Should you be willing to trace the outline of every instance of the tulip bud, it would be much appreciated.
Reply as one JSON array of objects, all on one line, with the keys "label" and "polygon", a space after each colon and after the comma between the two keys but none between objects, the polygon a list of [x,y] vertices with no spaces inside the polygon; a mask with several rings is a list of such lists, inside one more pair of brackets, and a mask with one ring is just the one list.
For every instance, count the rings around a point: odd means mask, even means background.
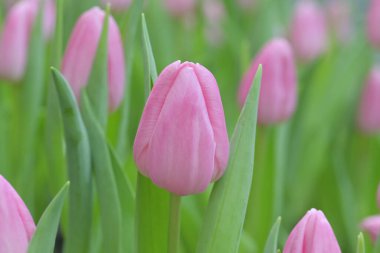
[{"label": "tulip bud", "polygon": [[352,37],[352,33],[353,27],[351,21],[351,8],[348,2],[341,0],[335,0],[328,3],[327,11],[331,28],[336,35],[337,39],[343,43],[349,41]]},{"label": "tulip bud", "polygon": [[325,17],[322,11],[317,4],[311,1],[303,1],[298,3],[296,7],[291,26],[291,41],[296,53],[297,57],[303,60],[308,61],[312,60],[316,58],[326,50],[327,44],[327,31]]},{"label": "tulip bud", "polygon": [[195,9],[196,5],[196,0],[165,0],[164,4],[169,13],[174,16],[184,16],[184,15],[192,13]]},{"label": "tulip bud", "polygon": [[154,183],[163,188],[178,195],[185,195],[199,193],[205,190],[209,183],[220,178],[224,172],[228,161],[229,151],[229,144],[223,108],[217,84],[213,75],[202,65],[188,62],[181,63],[177,61],[165,68],[159,76],[147,101],[138,129],[134,145],[134,157],[140,171],[144,175],[152,179]]},{"label": "tulip bud", "polygon": [[289,44],[285,39],[277,38],[266,44],[252,63],[251,66],[241,81],[238,97],[240,105],[243,106],[253,81],[254,77],[259,65],[262,64],[263,69],[260,95],[258,113],[258,122],[261,124],[271,124],[278,123],[287,119],[292,115],[295,109],[297,97],[297,91],[296,70],[292,50]]},{"label": "tulip bud", "polygon": [[378,25],[380,22],[380,0],[370,0],[370,2],[367,15],[367,36],[369,41],[372,45],[373,46],[377,48],[380,48],[380,30],[378,29]]},{"label": "tulip bud", "polygon": [[[12,7],[7,14],[1,36],[0,41],[0,77],[13,81],[19,81],[23,77],[25,70],[27,61],[29,41],[34,22],[38,13],[39,1],[35,0],[24,0],[12,6]],[[55,2],[50,0],[45,2],[43,28],[43,32],[45,39],[49,38],[54,30],[55,24]]]},{"label": "tulip bud", "polygon": [[367,133],[372,133],[380,131],[380,110],[379,112],[380,104],[380,66],[373,68],[370,73],[362,93],[359,107],[358,118],[358,126],[361,131]]},{"label": "tulip bud", "polygon": [[216,46],[218,46],[223,40],[223,30],[221,25],[222,21],[225,16],[225,8],[223,4],[218,0],[206,0],[203,6],[203,10],[206,20],[205,36],[210,43]]},{"label": "tulip bud", "polygon": [[35,231],[35,225],[32,217],[24,203],[12,186],[0,175],[0,249],[0,253],[27,253],[28,245]]},{"label": "tulip bud", "polygon": [[368,232],[373,242],[376,242],[379,237],[380,233],[380,215],[376,215],[378,216],[372,216],[365,219],[363,221],[361,224],[361,228],[365,231]]},{"label": "tulip bud", "polygon": [[322,211],[318,211],[312,208],[302,219],[295,227],[292,231],[287,240],[284,249],[283,253],[320,253],[324,252],[333,253],[340,253],[341,251],[336,238],[332,229],[328,221]]},{"label": "tulip bud", "polygon": [[[105,13],[99,7],[95,7],[82,14],[76,24],[72,33],[67,47],[64,56],[62,64],[62,72],[70,84],[77,99],[79,100],[81,89],[87,85],[97,50],[102,30]],[[108,43],[108,79],[109,101],[109,106],[110,110],[115,110],[122,100],[125,80],[125,67],[124,54],[120,32],[115,21],[111,15],[109,18]]]},{"label": "tulip bud", "polygon": [[105,5],[110,4],[112,10],[116,10],[121,11],[128,9],[131,3],[131,0],[102,0],[102,3]]}]

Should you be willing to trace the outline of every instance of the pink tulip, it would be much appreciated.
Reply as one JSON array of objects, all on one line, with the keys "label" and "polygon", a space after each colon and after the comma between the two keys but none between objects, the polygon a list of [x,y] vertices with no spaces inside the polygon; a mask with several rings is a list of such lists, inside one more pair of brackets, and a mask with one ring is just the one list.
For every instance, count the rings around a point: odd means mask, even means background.
[{"label": "pink tulip", "polygon": [[110,4],[112,9],[120,11],[128,9],[132,1],[133,0],[102,0],[102,3],[105,5],[109,3]]},{"label": "pink tulip", "polygon": [[171,15],[176,16],[183,16],[191,13],[195,10],[196,4],[196,0],[165,0],[164,3],[167,10]]},{"label": "pink tulip", "polygon": [[185,195],[199,193],[205,190],[209,183],[220,178],[224,172],[228,161],[229,149],[229,144],[223,108],[216,80],[212,74],[202,65],[188,62],[181,63],[177,61],[165,68],[157,79],[146,105],[138,129],[134,145],[134,157],[140,171],[144,175],[150,178],[157,185],[179,195]]},{"label": "pink tulip", "polygon": [[23,253],[27,252],[28,245],[35,231],[35,225],[32,217],[24,203],[12,186],[0,175],[0,253]]},{"label": "pink tulip", "polygon": [[311,1],[300,1],[296,7],[291,26],[291,41],[296,53],[297,57],[303,60],[308,61],[315,59],[325,51],[327,46],[327,30],[325,18],[324,14],[317,4]]},{"label": "pink tulip", "polygon": [[377,242],[376,241],[380,234],[380,215],[376,215],[378,216],[371,216],[367,218],[361,223],[361,227],[364,231],[368,232],[373,242]]},{"label": "pink tulip", "polygon": [[294,228],[288,238],[284,248],[284,253],[340,253],[341,251],[336,238],[332,229],[328,221],[322,211],[318,211],[314,209],[311,209]]},{"label": "pink tulip", "polygon": [[[37,0],[23,0],[14,5],[7,14],[0,40],[0,77],[13,81],[18,81],[23,78],[27,62],[29,42],[34,21],[35,21],[38,11],[39,3]],[[43,33],[46,40],[50,38],[55,28],[55,5],[53,0],[47,0],[44,11]]]},{"label": "pink tulip", "polygon": [[327,6],[327,11],[329,19],[330,25],[338,40],[342,42],[348,42],[352,37],[353,28],[351,20],[351,7],[347,1],[341,0],[332,0]]},{"label": "pink tulip", "polygon": [[368,133],[372,133],[380,131],[380,110],[379,112],[380,104],[380,66],[377,66],[372,69],[366,82],[365,86],[363,90],[359,107],[358,118],[357,117],[358,125],[359,129],[363,132]]},{"label": "pink tulip", "polygon": [[224,35],[223,37],[222,21],[226,14],[224,5],[218,0],[205,0],[203,6],[203,10],[205,17],[206,20],[205,35],[207,39],[211,44],[216,46],[220,45],[223,40]]},{"label": "pink tulip", "polygon": [[379,48],[380,48],[380,32],[379,28],[380,18],[380,0],[371,0],[369,6],[367,16],[367,34],[369,41],[374,47]]},{"label": "pink tulip", "polygon": [[[101,35],[105,13],[99,7],[94,7],[80,16],[71,35],[63,60],[62,67],[62,72],[70,84],[77,99],[79,100],[81,89],[87,85],[98,46],[98,43]],[[119,28],[111,15],[109,20],[108,43],[108,76],[109,98],[109,106],[110,110],[115,110],[122,100],[125,80],[125,66],[123,46]]]},{"label": "pink tulip", "polygon": [[252,62],[251,66],[241,81],[238,97],[240,105],[243,106],[252,83],[256,72],[259,65],[262,64],[263,68],[258,114],[258,122],[261,124],[272,124],[281,122],[291,117],[296,107],[297,95],[297,85],[295,64],[292,50],[288,42],[284,39],[280,38],[276,38],[267,43]]}]

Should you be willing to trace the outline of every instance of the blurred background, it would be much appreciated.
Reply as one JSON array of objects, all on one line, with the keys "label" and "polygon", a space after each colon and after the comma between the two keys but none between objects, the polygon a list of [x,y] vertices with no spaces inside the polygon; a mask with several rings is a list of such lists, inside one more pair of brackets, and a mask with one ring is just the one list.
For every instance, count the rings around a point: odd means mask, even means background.
[{"label": "blurred background", "polygon": [[[199,0],[184,8],[177,7],[168,0],[150,0],[144,2],[144,11],[158,72],[175,60],[198,62],[205,66],[215,75],[220,89],[230,137],[240,112],[237,94],[242,77],[261,48],[270,40],[277,37],[286,38],[293,46],[297,66],[298,96],[296,110],[290,119],[277,124],[260,126],[257,133],[255,166],[253,183],[240,252],[262,252],[266,238],[277,216],[281,216],[283,221],[279,245],[284,245],[288,233],[309,208],[316,208],[324,211],[334,230],[343,252],[354,252],[361,222],[365,217],[379,213],[376,202],[376,192],[380,177],[380,131],[366,131],[358,127],[359,108],[369,73],[380,61],[380,51],[376,50],[376,40],[369,36],[367,19],[370,3],[366,0],[335,0],[313,1],[325,22],[325,36],[313,30],[312,23],[297,24],[298,29],[309,31],[311,44],[322,36],[323,46],[312,58],[298,55],[292,32],[297,8],[301,1],[286,0]],[[38,109],[34,143],[26,149],[20,147],[25,132],[30,126],[21,119],[25,116],[17,105],[25,97],[19,97],[25,79],[14,84],[4,79],[0,83],[0,173],[8,177],[28,205],[35,219],[40,216],[43,209],[65,180],[65,154],[61,137],[62,127],[59,116],[51,108],[48,91],[52,81],[49,72],[49,66],[61,67],[56,51],[57,39],[61,44],[60,48],[64,50],[73,27],[80,14],[94,5],[105,6],[97,0],[63,0],[63,32],[61,38],[54,37],[44,48],[45,53],[44,84]],[[128,117],[127,147],[121,154],[127,172],[132,182],[136,183],[136,169],[130,152],[144,105],[144,58],[141,40],[141,24],[137,26],[136,43],[129,45],[131,8],[111,11],[119,25],[129,53],[134,54],[129,62],[130,72],[127,96],[124,102],[129,104],[128,113],[120,109],[110,115],[108,127],[109,140],[117,147],[119,142],[118,129],[123,118]],[[185,197],[183,206],[181,247],[183,252],[194,252],[209,192],[196,196]],[[16,1],[1,0],[1,22],[3,22],[8,9]],[[273,209],[273,198],[276,187],[280,189],[283,199],[281,206]],[[19,172],[20,161],[22,156],[29,156],[24,174]],[[367,249],[371,252],[371,241],[367,237]],[[379,116],[380,108],[373,109]],[[380,16],[377,28],[380,33]],[[171,1],[178,4],[183,0]],[[29,150],[26,155],[22,150]]]}]

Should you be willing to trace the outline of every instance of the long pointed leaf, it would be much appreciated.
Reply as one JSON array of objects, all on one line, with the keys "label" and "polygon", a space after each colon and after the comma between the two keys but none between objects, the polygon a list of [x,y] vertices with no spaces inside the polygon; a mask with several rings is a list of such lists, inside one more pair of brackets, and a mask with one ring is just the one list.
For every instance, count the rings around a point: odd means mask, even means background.
[{"label": "long pointed leaf", "polygon": [[273,226],[271,230],[265,246],[264,253],[276,253],[278,248],[278,239],[279,231],[281,223],[281,217],[279,217]]},{"label": "long pointed leaf", "polygon": [[209,204],[199,242],[197,252],[204,253],[231,252],[237,252],[243,227],[252,179],[253,172],[257,116],[258,103],[262,71],[260,66],[256,74],[253,85],[249,93],[244,107],[241,113],[232,138],[229,164],[225,174],[215,185],[211,195]]},{"label": "long pointed leaf", "polygon": [[35,232],[31,241],[29,245],[28,253],[53,253],[54,251],[55,241],[62,209],[63,207],[64,201],[68,191],[70,183],[68,181],[62,188],[51,202],[41,217],[38,224]]}]

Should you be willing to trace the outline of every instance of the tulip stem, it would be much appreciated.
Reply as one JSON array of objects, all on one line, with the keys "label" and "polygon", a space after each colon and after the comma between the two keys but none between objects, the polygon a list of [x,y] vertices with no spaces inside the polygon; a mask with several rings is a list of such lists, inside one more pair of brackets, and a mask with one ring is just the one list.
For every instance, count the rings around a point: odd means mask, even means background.
[{"label": "tulip stem", "polygon": [[180,228],[180,203],[181,197],[175,194],[171,193],[170,198],[169,226],[168,237],[168,253],[177,253],[179,248]]}]

